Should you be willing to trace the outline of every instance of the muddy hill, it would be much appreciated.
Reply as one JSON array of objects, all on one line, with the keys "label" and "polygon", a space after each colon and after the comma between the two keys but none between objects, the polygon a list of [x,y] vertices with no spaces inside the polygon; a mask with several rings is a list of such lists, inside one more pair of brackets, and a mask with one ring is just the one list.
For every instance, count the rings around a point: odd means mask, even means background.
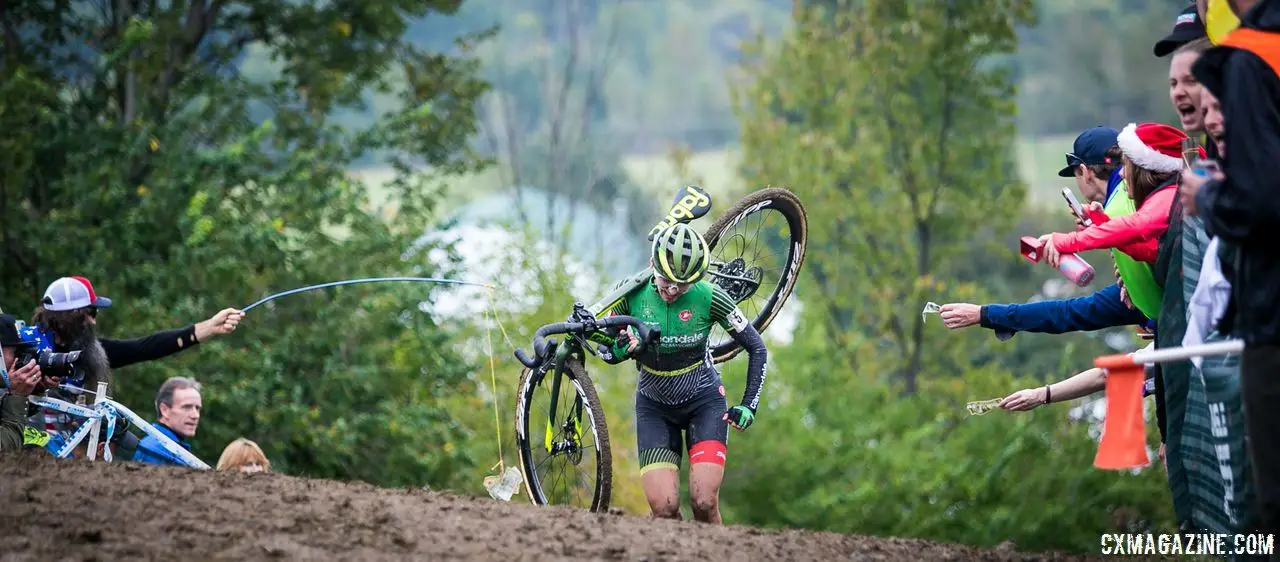
[{"label": "muddy hill", "polygon": [[509,503],[432,491],[378,488],[364,483],[349,483],[272,474],[249,475],[121,463],[58,461],[39,454],[0,457],[0,523],[4,528],[0,560],[552,560],[897,560],[1083,560],[1087,558],[1048,553],[1023,553],[1007,547],[991,550],[910,540],[794,530],[765,530],[740,526],[715,526],[615,514],[597,514],[560,507],[535,507],[518,498]]}]

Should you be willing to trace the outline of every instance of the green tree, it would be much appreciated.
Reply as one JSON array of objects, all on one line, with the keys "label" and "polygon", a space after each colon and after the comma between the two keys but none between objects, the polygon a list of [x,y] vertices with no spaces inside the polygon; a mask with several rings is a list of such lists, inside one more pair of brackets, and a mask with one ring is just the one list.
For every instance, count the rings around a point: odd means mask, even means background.
[{"label": "green tree", "polygon": [[[1031,20],[1031,0],[1002,0],[994,5],[938,1],[893,2],[869,0],[856,5],[843,1],[834,13],[813,9],[798,12],[795,30],[766,52],[755,46],[759,61],[745,68],[748,85],[734,97],[743,125],[743,151],[748,183],[792,185],[812,211],[811,223],[829,226],[811,231],[808,269],[816,283],[803,297],[826,325],[853,372],[892,374],[909,394],[918,389],[920,374],[945,368],[946,349],[965,345],[964,338],[927,338],[920,308],[941,293],[970,298],[984,291],[965,280],[949,280],[974,245],[1010,228],[1022,204],[1025,188],[1015,175],[1011,148],[1014,143],[1014,88],[1007,69],[989,63],[991,57],[1012,51],[1016,45],[1015,24]],[[868,364],[868,356],[892,357],[883,364]],[[927,366],[926,357],[940,358]]]},{"label": "green tree", "polygon": [[[455,54],[427,51],[402,39],[410,18],[435,17],[458,10],[459,0],[323,4],[219,0],[164,3],[117,2],[106,5],[54,2],[7,3],[0,11],[4,45],[0,59],[0,239],[4,273],[0,295],[7,309],[33,307],[44,285],[61,275],[86,274],[118,304],[100,317],[103,333],[121,338],[200,319],[225,306],[239,306],[280,289],[358,276],[454,274],[456,255],[441,247],[445,260],[428,259],[435,247],[415,243],[434,216],[434,201],[450,178],[475,169],[480,163],[464,146],[475,130],[474,103],[486,89],[469,50],[483,35],[460,36]],[[206,384],[206,410],[194,452],[210,462],[234,436],[258,440],[276,465],[287,472],[389,484],[464,485],[468,469],[487,464],[470,457],[471,428],[459,426],[442,406],[448,398],[474,392],[471,364],[452,347],[455,328],[436,324],[429,308],[435,288],[363,285],[287,297],[253,310],[237,333],[162,361],[135,366],[116,374],[113,394],[148,418],[157,384],[169,375],[193,375]],[[349,162],[376,152],[397,171],[385,189],[390,208],[373,209],[366,187],[345,177]],[[332,120],[335,113],[362,109],[370,93],[396,96],[400,104],[365,128],[351,129]],[[262,49],[282,64],[278,73],[245,72],[239,66],[249,48]]]},{"label": "green tree", "polygon": [[1073,136],[1081,130],[1101,123],[1118,129],[1128,122],[1156,121],[1178,123],[1166,94],[1169,57],[1157,58],[1152,53],[1152,46],[1169,32],[1175,17],[1186,4],[1161,0],[1048,2],[1042,0],[1036,3],[1040,21],[1054,23],[1021,30],[1018,53],[1013,57],[1019,68],[1019,130],[1026,135],[1061,134]]},{"label": "green tree", "polygon": [[[1009,235],[1019,220],[1025,192],[1014,171],[1014,88],[1009,70],[996,62],[1016,47],[1015,24],[1033,22],[1030,0],[1008,0],[985,4],[932,0],[837,2],[823,9],[798,9],[794,29],[775,43],[754,45],[735,104],[743,122],[744,173],[750,184],[781,184],[795,189],[807,206],[811,228],[802,284],[795,294],[803,305],[793,345],[771,348],[770,375],[757,425],[729,447],[736,462],[723,491],[726,521],[936,539],[991,545],[1012,537],[1020,548],[1093,549],[1098,533],[1117,528],[1151,529],[1169,522],[1163,474],[1152,469],[1135,476],[1091,469],[1095,444],[1086,424],[1069,421],[1061,405],[1026,414],[993,413],[981,418],[965,416],[965,401],[1004,396],[1018,388],[1039,385],[1040,365],[998,358],[1007,353],[985,329],[951,333],[919,315],[925,301],[979,301],[1033,292],[1035,280],[1057,274],[1019,262]],[[1087,367],[1088,354],[1040,354],[1056,370]],[[742,365],[728,365],[725,385],[742,384]],[[1030,284],[1007,280],[1022,275]]]}]

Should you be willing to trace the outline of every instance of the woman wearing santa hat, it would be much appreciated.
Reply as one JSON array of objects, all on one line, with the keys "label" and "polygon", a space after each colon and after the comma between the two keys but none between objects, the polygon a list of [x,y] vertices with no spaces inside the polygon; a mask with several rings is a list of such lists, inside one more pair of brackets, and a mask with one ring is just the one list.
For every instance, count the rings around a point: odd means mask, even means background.
[{"label": "woman wearing santa hat", "polygon": [[1086,210],[1095,225],[1073,232],[1041,235],[1046,262],[1057,268],[1060,254],[1115,248],[1141,262],[1153,263],[1156,259],[1160,236],[1168,229],[1170,209],[1177,194],[1177,183],[1183,164],[1181,142],[1188,137],[1182,130],[1159,123],[1128,124],[1118,135],[1117,143],[1122,151],[1122,175],[1126,189],[1136,206],[1134,213],[1113,220],[1102,212],[1101,205],[1094,203]]}]

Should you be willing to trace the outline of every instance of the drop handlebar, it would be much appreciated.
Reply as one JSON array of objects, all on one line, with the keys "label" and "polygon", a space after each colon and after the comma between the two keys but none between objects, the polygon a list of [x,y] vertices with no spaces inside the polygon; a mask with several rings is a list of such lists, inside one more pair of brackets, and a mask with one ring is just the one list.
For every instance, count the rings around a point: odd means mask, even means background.
[{"label": "drop handlebar", "polygon": [[548,343],[544,338],[549,335],[575,333],[587,333],[611,327],[628,326],[635,328],[639,334],[640,346],[636,351],[641,351],[650,340],[650,336],[659,332],[658,328],[652,328],[636,317],[621,315],[616,315],[597,320],[590,320],[583,322],[563,322],[544,325],[537,330],[533,338],[533,345],[535,357],[531,359],[522,349],[515,349],[515,355],[522,364],[531,369],[536,368],[544,357]]}]

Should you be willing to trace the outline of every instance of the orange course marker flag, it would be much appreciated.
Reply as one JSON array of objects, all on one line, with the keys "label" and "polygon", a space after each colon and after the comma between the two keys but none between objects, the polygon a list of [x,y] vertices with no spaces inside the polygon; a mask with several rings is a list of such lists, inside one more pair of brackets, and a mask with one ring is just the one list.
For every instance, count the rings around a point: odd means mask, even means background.
[{"label": "orange course marker flag", "polygon": [[1094,467],[1106,470],[1119,470],[1145,467],[1151,463],[1146,446],[1145,422],[1143,415],[1142,390],[1144,379],[1144,366],[1140,363],[1136,363],[1131,355],[1102,356],[1095,360],[1095,366],[1107,370],[1105,390],[1107,401],[1103,432],[1094,463]]}]

